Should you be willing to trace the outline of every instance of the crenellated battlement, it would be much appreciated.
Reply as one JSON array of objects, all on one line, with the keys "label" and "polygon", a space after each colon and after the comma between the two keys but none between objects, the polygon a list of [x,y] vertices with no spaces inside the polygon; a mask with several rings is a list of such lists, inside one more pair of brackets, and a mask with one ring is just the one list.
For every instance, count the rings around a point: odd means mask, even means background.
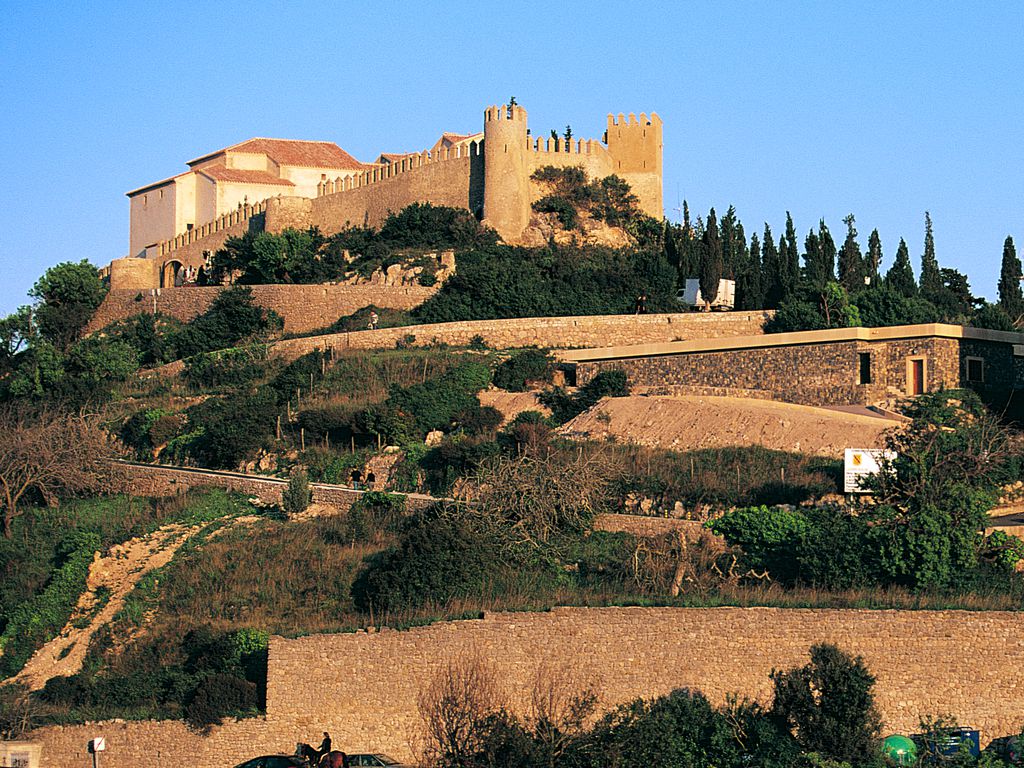
[{"label": "crenellated battlement", "polygon": [[193,228],[171,239],[159,242],[157,246],[158,252],[161,257],[170,255],[175,251],[198,241],[227,229],[234,225],[248,220],[253,217],[266,211],[266,200],[255,204],[244,203],[239,204],[238,208],[198,227]]},{"label": "crenellated battlement", "polygon": [[527,112],[521,105],[503,105],[497,106],[493,105],[486,108],[484,114],[485,123],[489,122],[504,121],[518,121],[525,122],[527,119]]},{"label": "crenellated battlement", "polygon": [[611,113],[607,114],[607,124],[609,128],[616,127],[637,126],[662,125],[662,120],[656,113],[652,112],[649,118],[644,112],[641,112],[638,119],[634,112],[627,115],[620,113],[616,116]]},{"label": "crenellated battlement", "polygon": [[540,153],[552,153],[586,155],[590,155],[607,152],[606,148],[599,140],[591,139],[566,140],[562,138],[536,138],[528,136],[526,146],[527,152]]},{"label": "crenellated battlement", "polygon": [[366,171],[351,176],[322,181],[317,185],[317,197],[321,197],[345,192],[379,183],[434,163],[442,162],[464,158],[481,156],[483,152],[483,141],[472,141],[465,145],[458,144],[452,147],[440,148],[434,153],[427,150],[417,153],[413,153],[394,162],[378,166]]}]

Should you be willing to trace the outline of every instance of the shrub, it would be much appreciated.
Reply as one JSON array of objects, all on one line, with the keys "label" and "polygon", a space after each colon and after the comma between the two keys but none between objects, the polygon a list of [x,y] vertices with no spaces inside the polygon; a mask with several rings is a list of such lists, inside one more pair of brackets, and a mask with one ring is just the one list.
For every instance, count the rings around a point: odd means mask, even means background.
[{"label": "shrub", "polygon": [[386,405],[400,414],[406,414],[414,420],[417,429],[421,434],[433,430],[449,429],[457,414],[479,406],[475,393],[486,387],[490,379],[490,372],[487,366],[478,362],[466,362],[449,369],[443,377],[407,387],[391,389]]},{"label": "shrub", "polygon": [[252,715],[258,713],[258,693],[256,684],[232,674],[216,673],[208,676],[200,684],[185,708],[185,719],[190,727],[202,733],[207,733],[216,725],[221,725],[225,716],[239,716]]},{"label": "shrub", "polygon": [[729,544],[738,546],[743,550],[745,565],[759,571],[768,571],[775,579],[791,584],[798,575],[793,554],[798,542],[808,529],[807,521],[803,514],[776,507],[770,508],[761,506],[734,510],[706,524],[711,531],[724,537]]},{"label": "shrub", "polygon": [[810,664],[785,672],[773,670],[771,676],[774,686],[773,713],[789,727],[804,750],[857,765],[872,764],[878,761],[878,740],[882,724],[875,707],[872,691],[875,681],[860,657],[852,657],[833,645],[821,644],[810,648]]},{"label": "shrub", "polygon": [[540,394],[540,401],[552,410],[552,418],[556,423],[561,424],[590,409],[603,397],[620,397],[629,395],[629,388],[626,375],[623,371],[616,369],[598,372],[590,382],[571,395],[559,387]]},{"label": "shrub", "polygon": [[182,376],[189,384],[198,389],[221,387],[239,387],[247,385],[265,374],[267,367],[267,346],[260,344],[254,344],[243,347],[198,354],[185,360],[185,368]]},{"label": "shrub", "polygon": [[353,597],[360,610],[378,612],[414,608],[430,603],[446,604],[453,599],[482,592],[485,579],[497,560],[494,542],[463,519],[440,517],[435,513],[422,512],[410,519],[398,545],[374,558],[353,585]]},{"label": "shrub", "polygon": [[18,673],[36,649],[56,636],[65,625],[84,588],[94,552],[100,549],[100,538],[96,533],[75,532],[68,535],[61,548],[64,561],[41,593],[20,605],[9,617],[5,630],[0,637],[0,679],[10,677]]},{"label": "shrub", "polygon": [[551,355],[547,350],[537,349],[524,349],[515,352],[495,369],[493,380],[495,386],[510,391],[525,391],[530,383],[541,383],[549,381],[553,368]]},{"label": "shrub", "polygon": [[473,406],[456,414],[455,421],[465,434],[472,436],[491,434],[500,426],[504,419],[500,411],[492,406]]},{"label": "shrub", "polygon": [[287,486],[282,495],[282,505],[286,513],[293,514],[301,513],[307,509],[312,499],[312,492],[306,472],[302,470],[298,470],[291,475]]},{"label": "shrub", "polygon": [[172,342],[181,357],[186,358],[204,352],[231,347],[243,339],[262,337],[283,327],[283,321],[280,316],[253,303],[251,290],[246,287],[234,287],[221,291],[205,312],[195,318],[172,337]]},{"label": "shrub", "polygon": [[197,435],[187,446],[188,454],[203,466],[215,468],[233,468],[273,433],[276,414],[276,404],[273,391],[264,387],[255,394],[224,398],[212,398],[188,409],[189,427],[197,431]]}]

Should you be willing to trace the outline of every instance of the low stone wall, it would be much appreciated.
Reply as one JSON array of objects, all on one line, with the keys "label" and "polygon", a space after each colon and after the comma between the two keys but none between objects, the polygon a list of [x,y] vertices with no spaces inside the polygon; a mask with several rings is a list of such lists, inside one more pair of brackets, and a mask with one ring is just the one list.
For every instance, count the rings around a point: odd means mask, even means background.
[{"label": "low stone wall", "polygon": [[491,348],[502,349],[533,346],[555,348],[564,348],[653,343],[697,339],[748,336],[762,333],[764,324],[773,314],[769,311],[712,314],[700,313],[554,317],[469,321],[350,332],[279,341],[272,346],[274,353],[290,359],[317,349],[333,349],[339,352],[349,349],[392,348],[399,342],[422,346],[434,343],[464,346],[479,336]]},{"label": "low stone wall", "polygon": [[[280,504],[288,481],[276,478],[231,472],[126,462],[121,462],[121,466],[124,479],[123,491],[144,496],[167,496],[181,494],[193,489],[214,487],[246,494],[269,504]],[[345,512],[365,492],[338,485],[319,483],[311,483],[313,502],[333,507]],[[409,507],[424,506],[434,502],[433,498],[418,494],[401,494],[406,496]]]},{"label": "low stone wall", "polygon": [[640,515],[618,514],[602,514],[597,516],[594,522],[594,529],[607,532],[623,532],[642,537],[652,537],[674,532],[681,531],[687,540],[693,540],[697,538],[704,526],[701,521]]},{"label": "low stone wall", "polygon": [[[280,314],[285,320],[284,330],[288,333],[300,333],[324,327],[349,314],[371,304],[384,308],[410,309],[422,303],[436,292],[437,287],[322,284],[318,285],[250,285],[255,303]],[[174,288],[145,290],[125,289],[109,291],[87,328],[88,333],[99,330],[112,323],[140,313],[162,313],[186,322],[205,311],[224,288],[217,286],[185,286]]]}]

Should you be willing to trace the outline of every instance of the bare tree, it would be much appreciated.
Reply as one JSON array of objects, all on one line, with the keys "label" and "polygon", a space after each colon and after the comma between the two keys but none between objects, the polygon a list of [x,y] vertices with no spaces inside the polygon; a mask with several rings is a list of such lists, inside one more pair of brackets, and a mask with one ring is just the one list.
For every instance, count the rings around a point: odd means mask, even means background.
[{"label": "bare tree", "polygon": [[38,493],[47,504],[56,505],[60,495],[110,490],[116,469],[111,462],[119,453],[116,443],[100,426],[98,417],[94,415],[44,411],[31,416],[7,406],[0,411],[0,502],[3,506],[3,533],[6,538],[11,538],[13,521],[22,511],[21,505],[27,493]]},{"label": "bare tree", "polygon": [[482,725],[487,717],[502,710],[504,702],[493,668],[477,652],[469,655],[449,661],[417,696],[417,707],[426,730],[427,744],[424,757],[426,764],[451,767],[468,765],[481,748]]},{"label": "bare tree", "polygon": [[528,714],[528,720],[534,735],[549,768],[559,765],[568,746],[583,733],[596,709],[598,696],[576,666],[557,666],[545,661],[537,669],[534,675]]},{"label": "bare tree", "polygon": [[17,684],[11,684],[0,687],[0,740],[17,740],[22,738],[31,731],[39,724],[40,716],[39,706],[30,696],[28,690]]},{"label": "bare tree", "polygon": [[567,458],[552,454],[544,458],[528,453],[514,458],[500,457],[482,467],[472,481],[464,486],[463,500],[469,502],[468,508],[487,522],[499,526],[511,535],[511,541],[516,544],[544,542],[554,534],[566,531],[581,531],[589,528],[595,516],[604,509],[609,499],[609,484],[615,473],[614,464],[603,454],[580,450]]}]

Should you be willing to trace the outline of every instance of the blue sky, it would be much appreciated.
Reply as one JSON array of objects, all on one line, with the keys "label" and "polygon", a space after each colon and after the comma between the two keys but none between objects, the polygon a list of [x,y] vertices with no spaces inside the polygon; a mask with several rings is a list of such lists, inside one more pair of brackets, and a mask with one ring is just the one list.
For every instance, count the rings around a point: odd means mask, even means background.
[{"label": "blue sky", "polygon": [[0,38],[0,85],[6,108],[0,131],[5,158],[0,210],[0,313],[14,309],[43,269],[62,260],[87,258],[99,266],[127,253],[128,204],[123,192],[184,170],[184,161],[253,136],[333,140],[361,160],[372,160],[378,152],[423,149],[443,130],[478,131],[485,106],[515,97],[527,108],[535,135],[571,124],[576,137],[601,137],[607,112],[657,111],[664,119],[666,213],[686,197],[694,214],[735,205],[749,235],[769,221],[777,237],[790,210],[801,236],[823,216],[840,241],[845,214],[855,213],[863,249],[872,228],[880,229],[887,268],[901,236],[907,239],[916,271],[922,247],[924,211],[932,212],[939,263],[968,272],[974,292],[994,299],[1003,239],[1009,234],[1024,245],[1024,3],[752,3],[397,3],[118,3],[5,3]]}]

